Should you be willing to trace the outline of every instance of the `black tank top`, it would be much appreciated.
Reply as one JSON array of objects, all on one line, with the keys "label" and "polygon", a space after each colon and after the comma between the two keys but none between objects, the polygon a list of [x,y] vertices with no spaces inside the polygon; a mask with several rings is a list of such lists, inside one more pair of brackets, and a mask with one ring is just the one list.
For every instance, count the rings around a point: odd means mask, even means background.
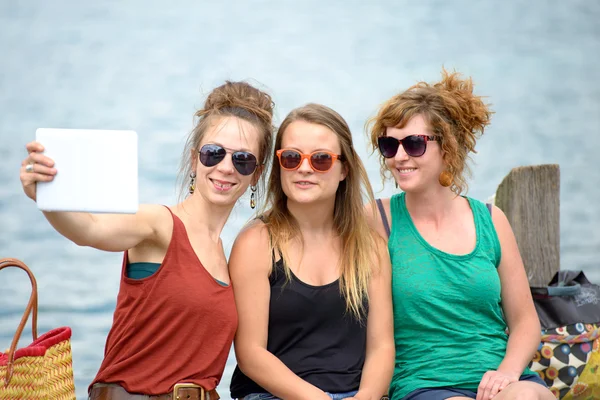
[{"label": "black tank top", "polygon": [[[291,280],[287,281],[281,259],[274,264],[270,280],[271,292],[270,299],[267,350],[276,356],[292,371],[301,378],[326,392],[337,393],[357,390],[359,387],[366,349],[366,316],[360,322],[350,313],[346,311],[346,302],[340,292],[339,280],[323,286],[311,286],[301,281],[292,273]],[[243,374],[237,365],[230,386],[232,398],[241,398],[251,393],[262,393],[267,391]]]}]

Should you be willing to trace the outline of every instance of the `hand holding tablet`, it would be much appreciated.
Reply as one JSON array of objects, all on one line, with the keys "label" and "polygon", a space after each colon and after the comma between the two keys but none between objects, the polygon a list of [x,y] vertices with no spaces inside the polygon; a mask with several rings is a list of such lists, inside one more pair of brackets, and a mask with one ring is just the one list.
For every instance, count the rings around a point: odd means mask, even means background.
[{"label": "hand holding tablet", "polygon": [[[105,213],[136,213],[138,209],[138,178],[137,135],[135,131],[105,130],[57,129],[40,128],[36,132],[36,139],[44,148],[44,155],[52,159],[57,173],[50,182],[37,182],[36,200],[39,209],[45,211],[67,211]],[[34,173],[36,165],[26,164],[25,173]]]}]

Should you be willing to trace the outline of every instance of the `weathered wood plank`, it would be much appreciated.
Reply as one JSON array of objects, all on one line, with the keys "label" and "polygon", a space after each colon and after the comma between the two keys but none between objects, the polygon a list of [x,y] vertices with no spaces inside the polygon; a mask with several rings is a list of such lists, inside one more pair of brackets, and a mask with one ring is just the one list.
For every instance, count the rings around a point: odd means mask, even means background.
[{"label": "weathered wood plank", "polygon": [[530,285],[537,286],[545,286],[560,267],[560,170],[557,164],[527,166],[515,168],[503,179],[496,192],[495,203],[506,215],[513,229],[524,263]]}]

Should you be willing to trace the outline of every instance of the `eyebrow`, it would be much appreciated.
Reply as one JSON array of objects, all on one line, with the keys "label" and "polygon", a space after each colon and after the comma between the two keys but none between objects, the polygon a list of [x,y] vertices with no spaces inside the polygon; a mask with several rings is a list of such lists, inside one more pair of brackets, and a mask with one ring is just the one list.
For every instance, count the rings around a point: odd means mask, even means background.
[{"label": "eyebrow", "polygon": [[300,149],[296,147],[290,146],[286,147],[282,147],[282,149],[296,150],[297,151],[304,154],[309,154],[317,152],[328,152],[336,154],[339,154],[335,151],[330,149],[324,148],[319,148],[309,152],[310,153],[305,153]]},{"label": "eyebrow", "polygon": [[233,149],[226,146],[218,142],[208,142],[204,144],[212,144],[217,145],[222,147],[226,150],[230,152],[232,152],[243,151],[253,153],[251,150],[245,147],[242,147],[237,149]]}]

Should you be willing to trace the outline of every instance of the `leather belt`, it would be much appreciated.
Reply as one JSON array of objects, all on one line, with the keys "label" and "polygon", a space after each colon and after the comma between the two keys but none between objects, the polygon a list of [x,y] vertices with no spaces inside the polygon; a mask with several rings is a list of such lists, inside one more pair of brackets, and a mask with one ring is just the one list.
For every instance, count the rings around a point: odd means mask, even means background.
[{"label": "leather belt", "polygon": [[220,398],[216,390],[207,391],[199,385],[188,383],[178,383],[174,385],[173,392],[159,395],[155,395],[133,394],[128,392],[120,386],[115,384],[95,384],[92,388],[89,394],[89,400],[217,400]]}]

